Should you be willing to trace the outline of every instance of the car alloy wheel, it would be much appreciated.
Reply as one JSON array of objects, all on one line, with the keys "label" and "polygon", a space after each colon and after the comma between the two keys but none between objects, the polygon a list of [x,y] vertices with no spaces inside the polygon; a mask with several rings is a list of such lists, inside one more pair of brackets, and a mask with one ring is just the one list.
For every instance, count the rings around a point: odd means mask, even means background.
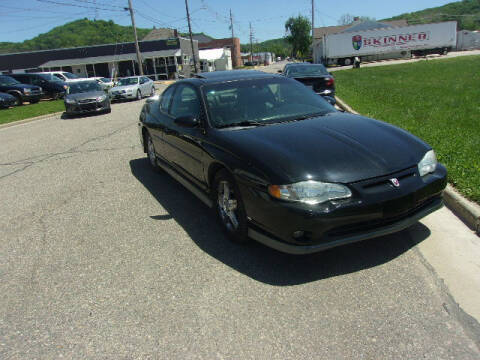
[{"label": "car alloy wheel", "polygon": [[154,145],[153,142],[152,138],[149,134],[145,137],[147,137],[147,155],[151,166],[154,170],[158,172],[160,168],[159,167],[157,162],[157,158]]},{"label": "car alloy wheel", "polygon": [[155,88],[156,87],[152,86],[151,91],[151,96],[154,96],[155,94]]},{"label": "car alloy wheel", "polygon": [[224,230],[232,241],[242,243],[248,241],[247,232],[246,217],[241,196],[232,176],[227,171],[223,170],[218,173],[214,185],[215,193],[215,206],[218,218]]},{"label": "car alloy wheel", "polygon": [[142,96],[140,90],[138,90],[137,93],[137,97],[136,98],[137,100],[141,100],[142,98]]}]

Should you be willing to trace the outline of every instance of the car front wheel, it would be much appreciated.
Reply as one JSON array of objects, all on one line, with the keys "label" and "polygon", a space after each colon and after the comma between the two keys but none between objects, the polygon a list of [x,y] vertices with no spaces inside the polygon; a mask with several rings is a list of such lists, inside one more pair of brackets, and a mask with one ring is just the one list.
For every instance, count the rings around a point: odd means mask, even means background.
[{"label": "car front wheel", "polygon": [[248,241],[247,230],[247,221],[246,214],[240,193],[234,179],[226,170],[222,170],[216,175],[214,185],[215,192],[214,197],[217,217],[223,229],[232,241],[239,243],[244,243]]},{"label": "car front wheel", "polygon": [[142,98],[142,96],[140,90],[138,90],[137,93],[136,99],[139,100],[143,99]]}]

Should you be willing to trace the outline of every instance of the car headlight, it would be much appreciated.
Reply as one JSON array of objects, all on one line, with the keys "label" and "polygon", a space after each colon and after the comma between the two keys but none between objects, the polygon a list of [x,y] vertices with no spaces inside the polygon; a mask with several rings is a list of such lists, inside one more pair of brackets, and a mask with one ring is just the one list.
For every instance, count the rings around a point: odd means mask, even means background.
[{"label": "car headlight", "polygon": [[96,98],[97,103],[98,102],[101,102],[105,100],[106,99],[106,95],[103,95]]},{"label": "car headlight", "polygon": [[66,98],[65,101],[67,104],[74,104],[77,102],[73,99]]},{"label": "car headlight", "polygon": [[420,176],[423,176],[427,174],[432,173],[436,170],[437,162],[438,164],[437,159],[434,150],[431,150],[426,153],[422,159],[418,164],[418,168]]},{"label": "car headlight", "polygon": [[319,204],[330,200],[350,198],[352,194],[349,188],[341,184],[327,183],[315,181],[304,181],[288,185],[269,185],[268,190],[269,194],[275,198],[290,201],[307,203],[308,204]]},{"label": "car headlight", "polygon": [[23,89],[25,94],[27,94],[31,93],[31,89],[27,88],[26,88],[24,89]]}]

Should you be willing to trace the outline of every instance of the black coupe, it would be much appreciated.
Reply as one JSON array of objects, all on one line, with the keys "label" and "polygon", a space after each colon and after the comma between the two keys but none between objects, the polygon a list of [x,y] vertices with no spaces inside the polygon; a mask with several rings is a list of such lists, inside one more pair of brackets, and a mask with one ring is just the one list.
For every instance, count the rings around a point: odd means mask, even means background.
[{"label": "black coupe", "polygon": [[322,64],[298,63],[290,63],[285,66],[283,71],[279,70],[284,76],[297,80],[313,90],[318,94],[324,96],[335,96],[335,81],[333,77]]},{"label": "black coupe", "polygon": [[446,168],[438,163],[431,147],[410,133],[381,121],[338,111],[325,100],[296,81],[282,76],[255,71],[226,71],[202,74],[195,78],[178,81],[167,88],[160,98],[149,98],[140,113],[139,134],[150,163],[155,170],[163,169],[190,190],[209,206],[214,207],[224,230],[235,240],[242,242],[251,238],[283,252],[298,254],[311,253],[340,245],[380,236],[404,229],[443,205],[442,192],[446,185]]}]

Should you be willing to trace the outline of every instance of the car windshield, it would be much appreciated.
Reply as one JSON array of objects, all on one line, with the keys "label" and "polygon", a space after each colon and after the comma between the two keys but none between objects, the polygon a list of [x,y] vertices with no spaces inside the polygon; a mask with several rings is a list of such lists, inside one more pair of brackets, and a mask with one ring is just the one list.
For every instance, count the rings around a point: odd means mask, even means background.
[{"label": "car windshield", "polygon": [[119,79],[118,86],[120,86],[134,85],[138,84],[138,78],[124,78],[120,80]]},{"label": "car windshield", "polygon": [[9,86],[13,85],[20,84],[20,82],[8,76],[0,76],[0,85],[3,86]]},{"label": "car windshield", "polygon": [[91,92],[102,91],[102,89],[98,83],[94,81],[83,81],[85,82],[71,83],[70,84],[68,89],[68,93],[71,94],[84,93]]},{"label": "car windshield", "polygon": [[78,79],[80,78],[76,75],[72,73],[68,72],[63,72],[62,75],[69,79]]},{"label": "car windshield", "polygon": [[106,83],[112,82],[111,81],[111,79],[109,78],[101,78],[100,81]]},{"label": "car windshield", "polygon": [[39,77],[47,81],[62,82],[63,80],[59,78],[52,74],[38,74]]},{"label": "car windshield", "polygon": [[315,65],[311,64],[313,65],[296,65],[288,67],[286,71],[286,75],[289,76],[319,76],[326,75],[330,74],[328,72],[323,65]]},{"label": "car windshield", "polygon": [[203,88],[211,121],[214,127],[226,127],[238,124],[246,125],[250,123],[256,125],[303,119],[313,116],[320,116],[337,110],[321,97],[300,83],[291,79],[283,78],[272,78],[257,80],[244,80],[208,85]]}]

